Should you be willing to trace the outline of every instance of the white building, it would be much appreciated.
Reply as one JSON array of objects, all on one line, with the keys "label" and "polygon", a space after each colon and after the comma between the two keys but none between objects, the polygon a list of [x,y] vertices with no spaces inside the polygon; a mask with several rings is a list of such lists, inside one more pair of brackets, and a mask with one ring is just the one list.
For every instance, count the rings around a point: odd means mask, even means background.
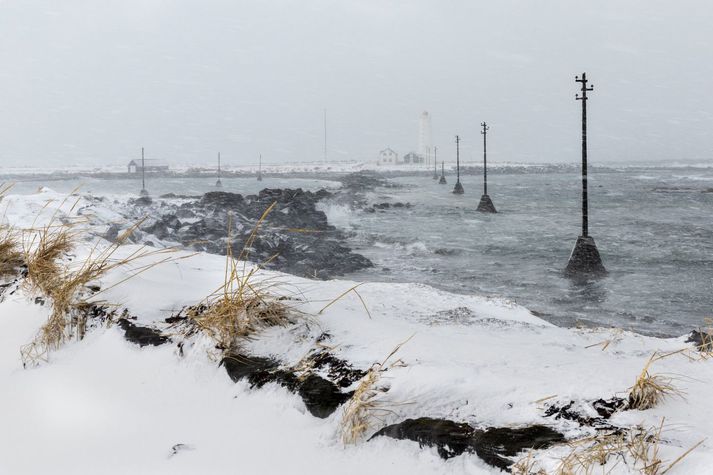
[{"label": "white building", "polygon": [[390,148],[383,149],[379,153],[378,164],[398,164],[398,154]]}]

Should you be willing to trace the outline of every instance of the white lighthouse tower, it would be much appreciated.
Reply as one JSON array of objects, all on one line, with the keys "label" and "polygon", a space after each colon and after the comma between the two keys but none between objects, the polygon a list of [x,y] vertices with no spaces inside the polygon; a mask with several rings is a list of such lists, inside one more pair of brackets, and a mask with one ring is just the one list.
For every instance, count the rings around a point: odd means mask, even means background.
[{"label": "white lighthouse tower", "polygon": [[418,152],[426,163],[430,163],[432,151],[431,126],[431,119],[428,112],[424,111],[420,116],[419,125],[419,139]]}]

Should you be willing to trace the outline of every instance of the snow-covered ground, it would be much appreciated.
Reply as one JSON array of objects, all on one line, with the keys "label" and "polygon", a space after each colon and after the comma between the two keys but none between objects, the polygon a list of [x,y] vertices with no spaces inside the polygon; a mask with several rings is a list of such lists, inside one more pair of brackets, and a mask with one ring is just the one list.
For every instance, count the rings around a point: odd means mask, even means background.
[{"label": "snow-covered ground", "polygon": [[[109,271],[98,284],[105,290],[94,298],[129,310],[139,323],[174,335],[171,344],[141,348],[125,340],[117,325],[93,327],[83,340],[68,342],[37,367],[24,369],[18,348],[31,341],[50,313],[21,282],[7,287],[0,298],[0,474],[184,473],[310,474],[353,473],[425,474],[442,473],[500,473],[473,453],[443,461],[435,449],[384,437],[344,447],[340,437],[341,408],[325,420],[312,417],[298,396],[275,384],[252,390],[246,382],[233,383],[211,355],[209,339],[200,336],[177,348],[186,339],[164,321],[185,306],[198,303],[224,282],[225,257],[176,251],[173,259],[123,281],[150,260],[166,256],[152,256]],[[565,420],[545,416],[546,405],[624,396],[654,351],[670,352],[691,346],[682,339],[659,339],[609,330],[562,329],[546,323],[521,306],[497,299],[450,294],[420,284],[363,284],[321,312],[325,305],[357,283],[345,281],[314,281],[262,270],[257,278],[272,281],[274,292],[290,295],[303,317],[291,326],[268,328],[244,345],[250,355],[275,357],[287,364],[298,363],[317,343],[317,338],[327,332],[332,353],[360,369],[368,369],[411,336],[396,354],[406,365],[392,368],[383,375],[389,391],[378,397],[389,410],[374,428],[416,417],[444,418],[478,427],[517,427],[540,424],[552,427],[572,439],[593,433],[593,429]],[[653,409],[621,411],[608,421],[620,427],[656,427],[666,418],[659,455],[666,465],[702,439],[706,441],[673,467],[671,474],[707,474],[713,464],[713,409],[710,403],[713,362],[696,358],[695,350],[656,361],[650,372],[670,375],[685,395],[670,397]],[[18,230],[56,220],[76,218],[84,207],[58,201],[47,204],[47,195],[6,196],[1,203],[6,223]],[[536,453],[536,457],[551,474],[569,449],[562,444]],[[66,263],[81,262],[95,242],[81,240]],[[92,212],[111,220],[111,212],[94,203]],[[114,257],[129,256],[137,246],[122,246]],[[636,473],[620,462],[611,473]]]}]

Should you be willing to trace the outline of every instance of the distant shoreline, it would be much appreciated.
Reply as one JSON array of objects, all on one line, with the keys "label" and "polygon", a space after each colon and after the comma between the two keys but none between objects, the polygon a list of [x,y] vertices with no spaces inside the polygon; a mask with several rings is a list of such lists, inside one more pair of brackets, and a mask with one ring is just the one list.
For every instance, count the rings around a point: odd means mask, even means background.
[{"label": "distant shoreline", "polygon": [[[281,167],[265,167],[262,172],[262,176],[285,176],[314,179],[331,179],[355,172],[376,173],[386,177],[409,176],[430,176],[434,173],[432,168],[424,166],[417,168],[410,166],[392,166],[387,168],[374,165],[350,168],[327,165],[328,169],[319,169],[305,170],[297,164],[293,169],[286,165]],[[41,172],[29,169],[23,172],[0,173],[0,180],[21,182],[32,181],[59,181],[91,177],[96,179],[131,180],[140,179],[141,175],[136,173],[86,170]],[[497,174],[577,173],[580,169],[579,164],[500,164],[494,163],[488,167],[490,173]],[[217,178],[217,170],[197,168],[158,172],[147,172],[145,176],[153,178]],[[684,165],[658,166],[654,165],[594,166],[589,166],[590,173],[617,173],[655,168],[672,169],[702,169],[707,168],[702,166]],[[220,178],[250,178],[256,176],[256,170],[249,169],[223,170]],[[461,175],[482,175],[482,166],[469,163],[461,165]],[[445,168],[450,172],[455,171],[455,165],[450,164]]]}]

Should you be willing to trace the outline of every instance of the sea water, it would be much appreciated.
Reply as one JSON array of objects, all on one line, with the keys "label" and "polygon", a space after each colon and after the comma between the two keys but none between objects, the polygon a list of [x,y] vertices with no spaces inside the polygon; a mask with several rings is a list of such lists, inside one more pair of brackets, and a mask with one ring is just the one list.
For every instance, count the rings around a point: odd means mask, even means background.
[{"label": "sea water", "polygon": [[375,202],[408,202],[413,206],[359,214],[347,220],[340,218],[352,231],[351,246],[372,260],[377,267],[348,276],[356,280],[422,282],[450,291],[505,298],[523,305],[555,324],[570,326],[580,324],[614,326],[654,335],[680,335],[703,324],[713,313],[713,169],[636,168],[589,174],[589,234],[594,238],[609,274],[602,279],[575,283],[562,274],[581,228],[581,176],[575,173],[537,174],[489,174],[488,191],[499,213],[485,214],[475,211],[482,192],[482,176],[461,176],[465,195],[453,195],[454,175],[448,176],[448,185],[440,185],[429,176],[393,178],[402,187],[378,189],[370,198]]}]

